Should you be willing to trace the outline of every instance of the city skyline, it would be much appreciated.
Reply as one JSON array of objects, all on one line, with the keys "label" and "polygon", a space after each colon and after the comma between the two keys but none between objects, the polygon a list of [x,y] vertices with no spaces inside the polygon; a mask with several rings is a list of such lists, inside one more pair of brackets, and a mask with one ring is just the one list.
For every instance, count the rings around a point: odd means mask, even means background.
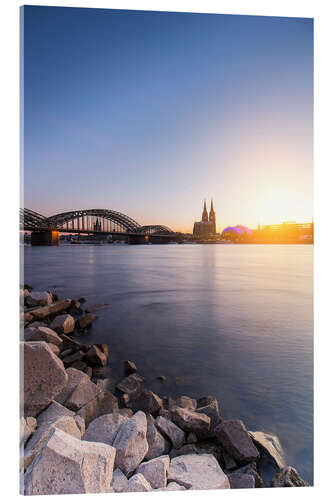
[{"label": "city skyline", "polygon": [[218,232],[228,225],[243,224],[250,227],[286,221],[308,222],[312,220],[313,44],[313,19],[147,12],[112,10],[44,7],[24,7],[24,205],[45,215],[81,208],[110,208],[127,214],[142,224],[164,223],[176,231],[192,232],[193,222],[200,219],[203,200],[213,198]]}]

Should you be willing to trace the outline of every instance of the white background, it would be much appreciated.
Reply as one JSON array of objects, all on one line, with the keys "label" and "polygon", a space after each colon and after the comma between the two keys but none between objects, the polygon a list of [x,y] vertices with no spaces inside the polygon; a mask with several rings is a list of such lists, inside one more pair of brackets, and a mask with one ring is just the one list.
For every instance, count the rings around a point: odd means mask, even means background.
[{"label": "white background", "polygon": [[[332,159],[333,137],[332,117],[333,113],[332,99],[333,85],[332,71],[333,63],[333,33],[332,2],[328,0],[311,1],[283,0],[183,1],[125,1],[32,1],[27,1],[27,5],[75,6],[151,10],[158,10],[300,17],[314,17],[315,43],[315,162],[315,204],[314,211],[315,233],[315,454],[315,488],[299,488],[216,491],[204,492],[155,493],[153,498],[189,498],[196,499],[225,497],[230,499],[261,498],[311,498],[315,496],[320,499],[332,498],[332,479],[333,473],[331,452],[333,448],[332,427],[333,311],[333,295],[332,291],[333,275],[333,190]],[[18,310],[19,265],[18,214],[20,199],[20,162],[19,147],[19,6],[24,4],[17,0],[2,0],[0,4],[1,14],[0,102],[1,161],[0,165],[1,207],[0,339],[1,381],[0,401],[1,405],[0,448],[1,495],[4,499],[19,497],[18,455],[19,389],[19,333]],[[147,499],[147,494],[134,493],[135,500]],[[97,498],[92,495],[75,495],[79,499]],[[120,498],[131,498],[128,494]]]}]

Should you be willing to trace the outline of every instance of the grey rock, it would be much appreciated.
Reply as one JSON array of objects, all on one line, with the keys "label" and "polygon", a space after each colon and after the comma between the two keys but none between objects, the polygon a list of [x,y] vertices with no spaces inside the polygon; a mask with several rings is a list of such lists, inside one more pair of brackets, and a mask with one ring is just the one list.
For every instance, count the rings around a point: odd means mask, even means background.
[{"label": "grey rock", "polygon": [[57,356],[59,355],[60,351],[59,347],[58,347],[54,344],[48,343],[49,346],[53,353]]},{"label": "grey rock", "polygon": [[96,315],[92,313],[88,313],[78,319],[77,322],[79,329],[84,329],[90,327],[92,323],[96,318]]},{"label": "grey rock", "polygon": [[81,371],[74,368],[67,368],[66,371],[68,378],[66,386],[64,388],[58,395],[55,399],[58,403],[64,404],[70,396],[81,381],[86,380],[90,380],[87,374],[86,374]]},{"label": "grey rock", "polygon": [[216,399],[216,398],[210,395],[206,396],[204,396],[198,399],[197,400],[197,407],[200,408],[208,405],[217,400]]},{"label": "grey rock", "polygon": [[26,302],[29,307],[42,306],[48,305],[52,303],[52,296],[50,293],[46,292],[34,292],[32,291],[26,298]]},{"label": "grey rock", "polygon": [[175,448],[179,448],[185,443],[186,439],[185,432],[181,429],[175,424],[169,420],[162,416],[158,416],[155,422],[156,427],[170,440]]},{"label": "grey rock", "polygon": [[81,441],[56,428],[52,433],[36,458],[29,467],[25,475],[25,495],[46,494],[102,493],[111,491],[110,484],[112,480],[115,452],[114,448],[108,445],[100,443],[93,443]]},{"label": "grey rock", "polygon": [[48,439],[50,435],[55,428],[60,429],[68,434],[73,436],[81,440],[81,433],[73,417],[67,416],[62,416],[52,421],[46,422],[42,425],[37,427],[37,428],[30,440],[28,442],[24,452],[24,469],[27,469],[39,452],[44,444]]},{"label": "grey rock", "polygon": [[165,454],[169,453],[170,449],[170,444],[161,434],[157,429],[155,425],[153,417],[149,413],[146,417],[147,421],[147,439],[149,448],[145,458],[147,461]]},{"label": "grey rock", "polygon": [[74,418],[75,421],[80,431],[81,435],[81,437],[85,434],[86,428],[84,419],[79,415],[75,415]]},{"label": "grey rock", "polygon": [[272,487],[305,487],[310,485],[304,480],[303,480],[294,467],[288,466],[281,471],[275,475],[272,481]]},{"label": "grey rock", "polygon": [[50,328],[54,330],[58,333],[61,334],[67,334],[73,332],[75,327],[75,321],[73,317],[71,315],[67,314],[63,314],[63,315],[56,316],[50,325]]},{"label": "grey rock", "polygon": [[198,442],[198,439],[194,432],[190,432],[187,437],[187,444],[194,444]]},{"label": "grey rock", "polygon": [[75,339],[71,337],[66,335],[62,335],[62,337],[61,337],[63,345],[62,344],[63,350],[71,349],[73,352],[81,350],[82,344]]},{"label": "grey rock", "polygon": [[88,376],[86,378],[81,380],[72,393],[67,399],[65,403],[66,407],[75,412],[84,406],[97,396],[100,391],[96,385],[90,380]]},{"label": "grey rock", "polygon": [[234,458],[237,463],[243,463],[255,461],[259,458],[259,453],[257,449],[254,445],[248,432],[244,424],[241,420],[225,420],[215,428],[215,432],[217,439],[232,458]]},{"label": "grey rock", "polygon": [[83,437],[83,440],[97,442],[103,442],[110,445],[113,445],[114,440],[120,428],[128,419],[128,418],[118,413],[112,413],[103,415],[92,421],[89,425]]},{"label": "grey rock", "polygon": [[237,468],[237,464],[235,460],[222,448],[222,454],[224,465],[225,470],[229,471],[233,469]]},{"label": "grey rock", "polygon": [[64,365],[67,368],[71,366],[75,363],[79,362],[83,359],[84,353],[81,351],[77,351],[67,356],[62,358]]},{"label": "grey rock", "polygon": [[171,460],[169,471],[169,476],[168,480],[171,482],[173,481],[189,489],[198,490],[223,489],[229,489],[230,486],[228,478],[221,468],[213,455],[205,454],[200,455],[192,454],[188,455],[176,457]]},{"label": "grey rock", "polygon": [[128,480],[121,470],[118,468],[116,468],[113,473],[113,477],[111,485],[112,489],[113,488],[114,492],[124,492],[127,490],[128,484]]},{"label": "grey rock", "polygon": [[35,320],[43,319],[51,315],[57,314],[69,308],[71,304],[71,299],[65,299],[56,302],[50,305],[45,306],[35,309],[29,312],[31,313],[32,319],[37,319]]},{"label": "grey rock", "polygon": [[87,427],[91,421],[102,415],[118,411],[118,403],[117,399],[109,390],[103,390],[97,394],[97,396],[90,401],[85,405],[77,412],[85,421]]},{"label": "grey rock", "polygon": [[93,345],[88,351],[85,355],[84,360],[89,364],[102,367],[106,365],[107,361],[107,357],[103,351],[96,345]]},{"label": "grey rock", "polygon": [[211,421],[210,424],[210,428],[206,435],[206,437],[214,437],[215,435],[215,427],[222,422],[222,419],[219,412],[219,407],[218,402],[215,398],[215,400],[210,402],[208,405],[198,408],[197,408],[196,412],[200,414],[204,414],[209,417]]},{"label": "grey rock", "polygon": [[170,410],[171,414],[172,421],[182,429],[187,432],[194,432],[199,438],[207,435],[210,429],[210,424],[211,420],[208,416],[204,414],[200,414],[194,411],[184,408],[179,407],[175,407]]},{"label": "grey rock", "polygon": [[34,432],[37,426],[37,422],[35,418],[33,417],[26,417],[28,418],[21,417],[20,422],[20,446],[24,446],[25,445],[27,441]]},{"label": "grey rock", "polygon": [[187,444],[178,449],[174,448],[172,449],[169,454],[171,459],[179,456],[191,454],[198,454],[200,453],[197,448],[195,444]]},{"label": "grey rock", "polygon": [[28,340],[30,337],[38,327],[44,327],[46,326],[45,323],[39,321],[35,321],[31,323],[30,323],[28,327],[24,328],[24,340]]},{"label": "grey rock", "polygon": [[233,471],[232,474],[234,473],[250,475],[254,476],[255,488],[259,488],[264,487],[264,482],[263,480],[258,473],[257,468],[257,464],[256,462],[252,462],[244,466]]},{"label": "grey rock", "polygon": [[142,474],[135,474],[129,479],[126,492],[143,492],[150,491],[152,490],[151,486],[147,480],[146,480]]},{"label": "grey rock", "polygon": [[268,461],[281,470],[287,466],[284,459],[284,453],[280,442],[277,436],[262,432],[254,432],[248,431],[256,447],[259,451],[261,455],[265,455]]},{"label": "grey rock", "polygon": [[130,405],[134,412],[141,410],[147,414],[150,414],[154,416],[158,415],[163,406],[162,399],[157,395],[148,389],[144,389],[132,403],[131,405]]},{"label": "grey rock", "polygon": [[233,489],[255,488],[255,480],[253,475],[246,474],[242,474],[235,472],[236,473],[228,474],[228,478],[230,483],[230,488]]},{"label": "grey rock", "polygon": [[113,447],[117,449],[115,466],[118,467],[127,475],[134,471],[144,458],[148,450],[148,444],[146,436],[147,426],[146,415],[140,411],[136,413],[121,426],[114,440]]},{"label": "grey rock", "polygon": [[179,407],[194,411],[196,410],[197,406],[197,402],[196,400],[183,395],[183,396],[178,397],[175,401],[175,406],[179,406]]},{"label": "grey rock", "polygon": [[52,403],[43,411],[37,416],[37,423],[38,427],[52,421],[56,420],[60,417],[67,416],[74,417],[75,413],[56,401],[52,401]]},{"label": "grey rock", "polygon": [[30,336],[25,340],[34,341],[44,341],[48,343],[53,344],[60,348],[61,348],[62,344],[62,340],[56,332],[49,328],[45,326],[39,326],[34,329]]},{"label": "grey rock", "polygon": [[68,376],[61,361],[52,351],[46,342],[40,341],[36,342],[27,342],[21,343],[21,350],[23,347],[24,365],[24,412],[25,416],[35,416],[41,411],[48,406],[53,399],[60,393],[67,384]]},{"label": "grey rock", "polygon": [[132,396],[138,395],[141,390],[144,380],[141,376],[136,373],[133,373],[125,378],[119,383],[116,386],[118,390],[129,395],[129,397],[134,397]]},{"label": "grey rock", "polygon": [[146,462],[141,463],[136,470],[136,473],[141,473],[154,489],[166,487],[167,483],[167,479],[170,463],[170,458],[167,454],[153,459]]}]

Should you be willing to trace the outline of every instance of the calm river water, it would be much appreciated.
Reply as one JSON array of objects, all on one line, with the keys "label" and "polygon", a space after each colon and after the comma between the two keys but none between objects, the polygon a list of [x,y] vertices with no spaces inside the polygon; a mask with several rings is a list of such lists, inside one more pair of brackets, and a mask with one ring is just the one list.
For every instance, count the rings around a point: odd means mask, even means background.
[{"label": "calm river water", "polygon": [[[288,463],[294,466],[305,479],[312,483],[313,479],[313,282],[312,269],[313,247],[309,245],[160,245],[137,246],[116,245],[62,245],[58,247],[24,247],[24,281],[37,289],[54,291],[61,297],[84,297],[88,300],[84,306],[99,303],[109,304],[96,312],[98,316],[89,334],[84,337],[86,342],[104,342],[109,344],[112,377],[118,381],[121,377],[122,359],[133,359],[153,390],[162,396],[168,394],[174,397],[183,394],[195,397],[211,394],[218,398],[223,418],[241,418],[249,430],[263,430],[277,435],[285,449]],[[162,373],[168,379],[163,384],[154,378]]]}]

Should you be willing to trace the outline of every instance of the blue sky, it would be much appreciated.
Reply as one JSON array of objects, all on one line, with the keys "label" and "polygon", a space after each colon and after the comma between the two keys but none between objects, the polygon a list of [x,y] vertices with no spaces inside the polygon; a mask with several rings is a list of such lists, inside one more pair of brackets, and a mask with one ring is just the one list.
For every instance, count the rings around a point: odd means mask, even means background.
[{"label": "blue sky", "polygon": [[216,209],[218,229],[237,223],[251,226],[288,220],[312,220],[313,120],[313,19],[193,14],[50,7],[24,7],[24,180],[25,206],[46,215],[77,208],[108,208],[124,212],[142,224],[164,223],[176,230],[192,230],[194,220],[200,220],[203,199],[213,197]]}]

